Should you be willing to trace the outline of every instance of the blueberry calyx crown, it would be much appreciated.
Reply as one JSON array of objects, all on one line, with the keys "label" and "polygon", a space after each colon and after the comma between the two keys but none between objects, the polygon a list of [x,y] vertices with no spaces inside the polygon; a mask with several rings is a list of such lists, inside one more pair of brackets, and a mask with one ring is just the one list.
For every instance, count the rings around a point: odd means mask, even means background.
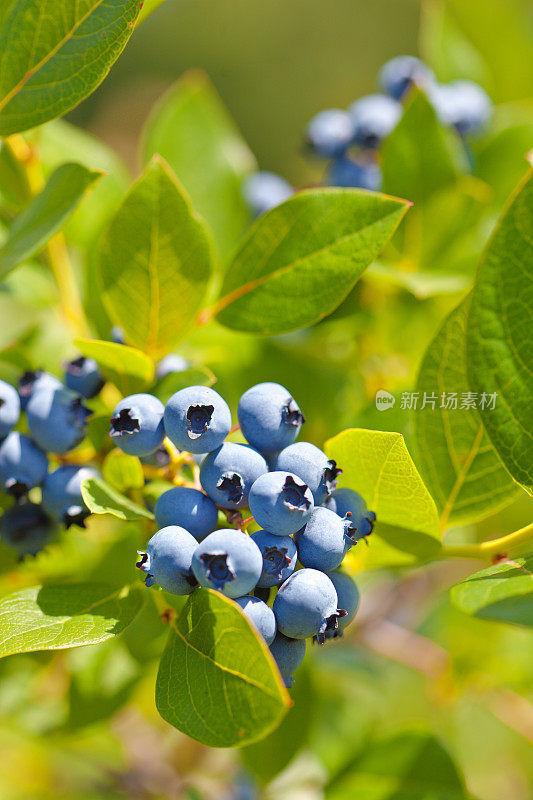
[{"label": "blueberry calyx crown", "polygon": [[68,530],[73,524],[82,528],[86,528],[85,520],[90,516],[91,512],[86,508],[75,504],[67,509],[63,516],[63,523]]},{"label": "blueberry calyx crown", "polygon": [[214,410],[214,406],[210,405],[190,405],[187,411],[188,433],[189,438],[196,439],[207,432]]},{"label": "blueberry calyx crown", "polygon": [[287,548],[279,548],[275,546],[270,546],[265,548],[263,555],[264,563],[264,571],[270,575],[272,575],[279,579],[282,579],[282,571],[285,567],[290,566],[291,560],[287,553]]},{"label": "blueberry calyx crown", "polygon": [[84,406],[81,397],[77,397],[72,400],[70,407],[70,410],[73,424],[81,430],[84,430],[87,420],[94,412]]},{"label": "blueberry calyx crown", "polygon": [[306,510],[311,506],[311,501],[305,497],[305,493],[308,489],[308,485],[303,483],[299,484],[295,481],[293,477],[289,475],[285,481],[282,490],[283,503],[291,509]]},{"label": "blueberry calyx crown", "polygon": [[65,368],[70,374],[78,376],[82,374],[83,367],[87,359],[83,355],[70,361],[65,364]]},{"label": "blueberry calyx crown", "polygon": [[25,482],[21,481],[14,477],[6,479],[4,486],[6,492],[18,500],[27,494],[29,490],[28,486]]},{"label": "blueberry calyx crown", "polygon": [[324,644],[326,637],[326,632],[331,631],[336,631],[338,628],[338,619],[348,615],[348,611],[344,609],[337,609],[335,612],[325,619],[316,636],[319,645]]},{"label": "blueberry calyx crown", "polygon": [[358,538],[354,535],[357,533],[358,529],[356,525],[354,525],[352,518],[352,512],[347,512],[345,516],[342,518],[344,527],[344,537],[350,541],[353,545],[357,544]]},{"label": "blueberry calyx crown", "polygon": [[0,408],[1,408],[5,405],[6,401],[2,398],[0,398]]},{"label": "blueberry calyx crown", "polygon": [[235,575],[227,563],[228,557],[228,553],[203,553],[200,557],[204,564],[206,569],[206,577],[212,582],[216,589],[222,590],[227,582],[235,580]]},{"label": "blueberry calyx crown", "polygon": [[141,558],[136,563],[136,567],[142,571],[146,573],[145,584],[148,588],[155,584],[155,578],[150,572],[150,557],[148,553],[141,551],[137,551]]},{"label": "blueberry calyx crown", "polygon": [[39,377],[42,376],[43,372],[42,370],[34,370],[36,371],[26,370],[22,375],[19,380],[18,388],[20,396],[26,398],[30,396],[34,384]]},{"label": "blueberry calyx crown", "polygon": [[224,494],[228,501],[235,503],[238,503],[242,500],[244,492],[244,483],[241,476],[237,473],[226,472],[222,474],[216,485],[219,490]]},{"label": "blueberry calyx crown", "polygon": [[296,427],[298,427],[305,423],[305,418],[291,395],[282,408],[282,421],[287,424]]},{"label": "blueberry calyx crown", "polygon": [[323,471],[323,481],[326,487],[329,496],[336,488],[338,483],[337,478],[343,471],[342,469],[337,467],[337,461],[330,459]]},{"label": "blueberry calyx crown", "polygon": [[113,437],[131,434],[140,432],[140,420],[132,415],[132,409],[128,408],[121,409],[118,416],[111,418],[110,435]]}]

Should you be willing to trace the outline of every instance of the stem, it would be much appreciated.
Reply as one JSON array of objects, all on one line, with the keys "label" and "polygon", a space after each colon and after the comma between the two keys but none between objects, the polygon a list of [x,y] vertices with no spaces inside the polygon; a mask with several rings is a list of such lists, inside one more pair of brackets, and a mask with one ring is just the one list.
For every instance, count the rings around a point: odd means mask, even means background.
[{"label": "stem", "polygon": [[453,557],[487,560],[493,560],[496,556],[503,555],[507,555],[509,551],[517,548],[533,539],[533,523],[512,533],[499,538],[477,544],[463,545],[452,545],[443,547],[441,553],[443,557],[450,558],[455,558]]}]

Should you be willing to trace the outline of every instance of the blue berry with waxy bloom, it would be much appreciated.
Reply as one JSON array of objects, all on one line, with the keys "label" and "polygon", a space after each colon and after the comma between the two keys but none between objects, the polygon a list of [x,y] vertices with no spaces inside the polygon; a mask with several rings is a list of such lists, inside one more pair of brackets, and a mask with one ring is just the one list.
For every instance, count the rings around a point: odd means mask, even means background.
[{"label": "blue berry with waxy bloom", "polygon": [[296,545],[290,536],[278,536],[264,530],[258,530],[251,534],[251,538],[257,545],[262,553],[263,561],[263,570],[257,585],[260,588],[269,588],[283,583],[295,570],[298,556]]},{"label": "blue berry with waxy bloom", "polygon": [[39,369],[34,371],[25,371],[19,380],[18,387],[22,410],[25,410],[30,397],[33,392],[39,389],[45,388],[56,389],[61,389],[63,385],[59,378],[52,374]]},{"label": "blue berry with waxy bloom", "polygon": [[167,435],[176,447],[191,453],[206,453],[216,449],[221,445],[231,429],[231,413],[227,404],[219,394],[211,388],[203,386],[193,386],[182,389],[171,396],[165,407],[164,422]]},{"label": "blue berry with waxy bloom", "polygon": [[234,599],[247,594],[255,587],[261,575],[263,563],[261,552],[255,543],[245,533],[232,529],[222,529],[209,534],[198,546],[193,556],[192,567],[195,577],[202,586],[219,591],[226,596]]},{"label": "blue berry with waxy bloom", "polygon": [[238,406],[238,419],[241,430],[248,443],[265,455],[278,452],[294,442],[305,419],[296,402],[287,389],[279,384],[270,382],[264,382],[256,385],[247,390],[240,398]]},{"label": "blue berry with waxy bloom", "polygon": [[192,562],[193,554],[198,546],[196,539],[183,527],[173,525],[162,528],[153,535],[147,544],[146,552],[139,551],[140,559],[137,563],[137,567],[146,573],[145,585],[149,587],[156,584],[169,593],[180,595],[190,594],[197,586],[197,582],[192,572]]},{"label": "blue berry with waxy bloom", "polygon": [[100,372],[98,365],[94,359],[81,356],[72,360],[65,365],[65,383],[66,387],[87,399],[92,398],[99,394],[104,385],[104,381]]},{"label": "blue berry with waxy bloom", "polygon": [[178,354],[174,353],[170,353],[160,360],[156,367],[155,374],[156,379],[160,380],[168,375],[182,372],[189,369],[190,365],[186,359]]},{"label": "blue berry with waxy bloom", "polygon": [[343,155],[353,142],[355,132],[353,123],[349,113],[340,109],[327,109],[314,116],[308,125],[306,131],[306,137],[307,141],[316,154],[325,158],[337,158]]},{"label": "blue berry with waxy bloom", "polygon": [[159,528],[174,525],[184,527],[199,541],[214,530],[217,525],[218,517],[218,510],[214,502],[201,491],[188,487],[174,487],[161,494],[156,503],[154,511],[155,518]]},{"label": "blue berry with waxy bloom", "polygon": [[337,629],[339,617],[346,616],[346,611],[338,608],[338,599],[333,583],[324,572],[314,569],[305,568],[293,573],[281,586],[274,601],[273,608],[279,631],[290,638],[300,639],[315,636],[320,644],[324,643],[326,631]]},{"label": "blue berry with waxy bloom", "polygon": [[260,171],[247,177],[243,183],[242,188],[242,192],[245,202],[253,216],[257,217],[290,198],[294,192],[292,186],[284,179],[280,176],[268,171]]},{"label": "blue berry with waxy bloom", "polygon": [[200,471],[200,481],[204,489],[210,498],[221,507],[229,509],[238,509],[247,506],[250,488],[259,476],[268,472],[268,466],[262,455],[250,446],[231,442],[226,442],[206,456],[202,463]]},{"label": "blue berry with waxy bloom", "polygon": [[301,665],[305,656],[306,648],[306,643],[305,638],[294,639],[286,636],[278,631],[273,642],[270,646],[271,653],[275,660],[286,687],[290,688],[294,681],[292,673]]},{"label": "blue berry with waxy bloom", "polygon": [[7,382],[0,380],[0,440],[8,435],[19,420],[21,407],[19,395],[16,389]]},{"label": "blue berry with waxy bloom", "polygon": [[171,462],[170,454],[164,444],[163,444],[153,452],[145,456],[140,456],[139,459],[141,463],[158,468],[162,468],[168,466]]},{"label": "blue berry with waxy bloom", "polygon": [[343,631],[350,623],[353,619],[357,611],[360,598],[360,594],[356,584],[351,577],[347,573],[340,570],[334,570],[327,573],[335,588],[337,595],[339,607],[347,611],[346,616],[338,618],[338,625],[337,629],[331,629],[326,631],[326,638],[330,639],[343,636]]},{"label": "blue berry with waxy bloom", "polygon": [[125,345],[125,337],[124,330],[119,326],[114,325],[111,331],[111,341],[116,344]]},{"label": "blue berry with waxy bloom", "polygon": [[326,501],[324,506],[333,511],[341,517],[346,517],[347,514],[351,514],[351,525],[353,529],[353,537],[356,541],[366,537],[372,533],[376,518],[375,512],[368,510],[365,502],[361,495],[349,488],[344,487],[336,490]]},{"label": "blue berry with waxy bloom", "polygon": [[264,529],[278,536],[286,536],[295,533],[304,525],[310,517],[314,507],[313,496],[307,485],[296,476],[287,472],[276,471],[260,476],[254,483],[249,494],[249,507],[257,523]]},{"label": "blue berry with waxy bloom", "polygon": [[341,519],[335,512],[323,507],[319,507],[314,509],[310,519],[304,528],[297,533],[294,538],[298,551],[298,555],[300,562],[303,566],[327,571],[337,568],[342,562],[347,552],[355,542],[354,536],[356,532],[351,521],[351,515]]},{"label": "blue berry with waxy bloom", "polygon": [[87,479],[98,476],[98,472],[94,468],[74,465],[65,465],[59,467],[47,475],[44,481],[42,489],[42,504],[47,513],[56,520],[65,525],[67,529],[73,525],[85,528],[85,521],[90,513],[82,497],[81,488],[82,482]]},{"label": "blue berry with waxy bloom", "polygon": [[273,611],[266,603],[254,596],[248,595],[234,599],[241,608],[246,617],[250,620],[268,645],[272,643],[276,635],[276,620]]},{"label": "blue berry with waxy bloom", "polygon": [[87,430],[87,421],[92,412],[84,406],[81,397],[65,388],[51,388],[47,386],[32,391],[26,409],[26,417],[31,435],[35,441],[43,450],[54,453],[61,454],[65,453],[77,446],[83,439]]},{"label": "blue berry with waxy bloom", "polygon": [[278,456],[275,470],[289,472],[298,476],[309,488],[313,495],[315,505],[321,505],[335,489],[337,485],[337,478],[342,472],[334,460],[328,458],[326,454],[313,444],[306,442],[296,442],[280,452]]},{"label": "blue berry with waxy bloom", "polygon": [[4,544],[16,550],[20,559],[27,555],[36,555],[55,537],[57,530],[55,523],[50,519],[40,505],[29,502],[25,502],[13,506],[6,510],[0,519],[0,537]]},{"label": "blue berry with waxy bloom", "polygon": [[150,394],[140,393],[126,397],[118,403],[113,412],[110,422],[110,435],[116,445],[125,453],[135,456],[145,456],[151,454],[162,445],[165,435],[163,419],[164,407],[160,400]]},{"label": "blue berry with waxy bloom", "polygon": [[402,107],[400,103],[387,95],[375,94],[363,97],[356,101],[348,108],[354,127],[354,141],[363,148],[374,149],[378,148],[382,142],[392,131],[399,120],[402,113]]},{"label": "blue berry with waxy bloom", "polygon": [[355,160],[345,156],[334,161],[329,169],[327,179],[327,184],[335,187],[344,188],[359,188],[371,191],[379,191],[382,184],[382,176],[380,168],[376,163],[368,161],[363,161]]},{"label": "blue berry with waxy bloom", "polygon": [[406,55],[402,55],[394,58],[387,62],[381,69],[379,73],[379,84],[381,88],[395,99],[400,100],[411,86],[415,85],[422,88],[427,87],[435,82],[435,76],[432,70],[422,61],[417,57]]},{"label": "blue berry with waxy bloom", "polygon": [[428,95],[442,123],[454,127],[461,136],[479,133],[488,125],[493,113],[493,104],[486,92],[476,83],[466,80],[459,80],[446,84],[440,84],[433,87]]},{"label": "blue berry with waxy bloom", "polygon": [[0,488],[17,498],[22,497],[31,489],[42,484],[47,474],[48,466],[48,459],[44,452],[27,436],[16,431],[11,431],[0,446]]}]

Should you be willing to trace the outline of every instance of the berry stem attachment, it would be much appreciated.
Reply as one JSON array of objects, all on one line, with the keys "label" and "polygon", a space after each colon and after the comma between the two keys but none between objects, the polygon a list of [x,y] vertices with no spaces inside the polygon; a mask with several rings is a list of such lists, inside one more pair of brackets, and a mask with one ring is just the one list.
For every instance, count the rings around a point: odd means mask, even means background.
[{"label": "berry stem attachment", "polygon": [[464,558],[486,560],[492,561],[499,556],[506,555],[511,551],[515,550],[528,542],[533,540],[533,524],[530,524],[510,534],[501,537],[477,544],[463,545],[449,545],[442,548],[441,555],[446,558]]}]

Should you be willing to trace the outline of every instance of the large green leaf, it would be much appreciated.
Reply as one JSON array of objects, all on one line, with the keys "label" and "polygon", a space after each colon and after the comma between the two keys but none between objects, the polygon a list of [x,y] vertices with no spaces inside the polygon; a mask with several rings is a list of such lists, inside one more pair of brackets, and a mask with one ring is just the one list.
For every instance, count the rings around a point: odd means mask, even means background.
[{"label": "large green leaf", "polygon": [[88,584],[66,584],[38,586],[19,591],[0,600],[0,657],[16,653],[60,649],[98,643],[118,634],[132,621],[142,607],[145,598],[139,589],[122,588],[118,590],[106,585],[92,583]]},{"label": "large green leaf", "polygon": [[105,456],[102,466],[102,473],[104,480],[119,492],[125,492],[131,489],[140,489],[144,487],[144,472],[139,458],[127,454],[116,448]]},{"label": "large green leaf", "polygon": [[363,495],[369,509],[375,511],[377,518],[376,530],[371,538],[370,551],[382,540],[386,546],[383,550],[383,561],[387,560],[392,554],[385,551],[391,550],[407,554],[413,559],[430,558],[438,553],[441,547],[439,519],[435,504],[413,462],[401,434],[360,429],[347,429],[325,443],[326,453],[344,470],[339,485],[351,488]]},{"label": "large green leaf", "polygon": [[512,561],[506,561],[489,567],[473,574],[452,588],[451,595],[454,604],[464,612],[480,618],[519,624],[533,627],[533,555],[530,554]]},{"label": "large green leaf", "polygon": [[140,7],[140,0],[80,0],[75,3],[62,0],[4,0],[0,13],[0,136],[6,136],[32,128],[63,114],[75,106],[98,86],[122,51],[133,31]]},{"label": "large green leaf", "polygon": [[154,153],[160,153],[169,163],[189,194],[196,210],[204,216],[212,228],[222,252],[228,252],[249,222],[249,212],[242,197],[241,188],[243,177],[255,169],[255,160],[209,79],[203,72],[196,70],[186,73],[163,97],[148,120],[143,138],[143,159],[147,161]]},{"label": "large green leaf", "polygon": [[139,14],[138,23],[139,24],[143,21],[165,1],[163,0],[144,0],[144,2],[141,2],[141,9]]},{"label": "large green leaf", "polygon": [[153,382],[154,374],[154,362],[141,351],[135,348],[106,341],[76,338],[73,343],[85,357],[92,358],[97,362],[104,377],[116,385],[124,395],[135,393],[147,388]]},{"label": "large green leaf", "polygon": [[246,744],[263,738],[280,723],[290,704],[290,698],[280,679],[279,673],[264,641],[255,633],[237,605],[222,595],[207,589],[198,589],[189,598],[182,612],[174,622],[160,665],[156,686],[156,703],[161,716],[172,725],[194,739],[212,747],[229,747]]},{"label": "large green leaf", "polygon": [[97,514],[110,514],[126,521],[132,521],[142,519],[154,519],[153,514],[145,508],[132,501],[117,491],[103,480],[95,477],[83,481],[81,489],[83,500],[91,512]]},{"label": "large green leaf", "polygon": [[301,192],[259,218],[246,234],[229,267],[216,308],[219,321],[229,328],[268,335],[280,334],[313,324],[334,310],[346,297],[359,277],[379,253],[396,229],[409,205],[403,200],[363,191],[328,188]]},{"label": "large green leaf", "polygon": [[4,275],[19,264],[39,251],[62,226],[78,205],[88,187],[101,177],[102,173],[88,170],[80,164],[69,163],[61,166],[53,173],[42,191],[15,220],[10,229],[8,238],[0,250],[0,275]]},{"label": "large green leaf", "polygon": [[209,232],[203,220],[195,214],[186,195],[169,168],[159,157],[154,157],[125,199],[102,239],[100,254],[99,277],[104,303],[113,321],[122,327],[128,342],[153,355],[163,354],[183,337],[192,324],[205,295],[212,272],[213,254]]},{"label": "large green leaf", "polygon": [[533,205],[533,171],[530,171],[525,181],[521,184],[498,224],[482,261],[474,288],[468,322],[467,339],[467,367],[472,390],[480,394],[495,395],[496,407],[487,406],[480,413],[487,432],[500,457],[515,480],[533,494]]},{"label": "large green leaf", "polygon": [[478,520],[509,504],[521,491],[509,476],[484,430],[483,424],[476,408],[481,399],[470,395],[466,372],[466,326],[469,303],[468,297],[448,317],[426,351],[417,380],[418,407],[412,411],[412,421],[418,453],[418,462],[423,477],[435,500],[441,516],[441,526],[464,524]]}]

